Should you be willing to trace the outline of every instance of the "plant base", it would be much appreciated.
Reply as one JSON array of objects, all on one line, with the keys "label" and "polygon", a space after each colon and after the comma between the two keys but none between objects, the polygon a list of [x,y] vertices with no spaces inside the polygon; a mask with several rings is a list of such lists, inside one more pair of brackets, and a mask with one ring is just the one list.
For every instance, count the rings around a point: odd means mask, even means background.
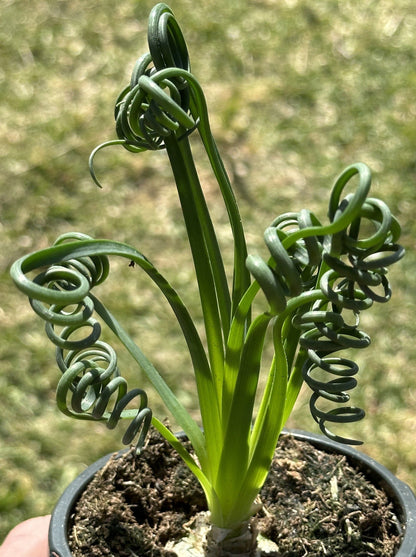
[{"label": "plant base", "polygon": [[168,542],[166,548],[181,557],[215,557],[232,555],[235,557],[250,554],[254,557],[272,553],[278,555],[278,546],[273,542],[259,535],[254,527],[255,523],[248,522],[243,524],[240,532],[236,533],[226,529],[214,527],[210,524],[208,511],[202,511],[193,517],[190,522],[185,526],[189,533],[177,542]]}]

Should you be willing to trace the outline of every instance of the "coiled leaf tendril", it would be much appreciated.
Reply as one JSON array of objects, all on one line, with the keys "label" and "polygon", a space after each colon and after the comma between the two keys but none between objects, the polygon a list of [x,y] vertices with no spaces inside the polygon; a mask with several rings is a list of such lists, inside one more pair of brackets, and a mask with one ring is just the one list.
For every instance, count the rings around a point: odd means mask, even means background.
[{"label": "coiled leaf tendril", "polygon": [[[358,328],[360,312],[369,308],[374,302],[385,303],[391,298],[391,291],[386,268],[402,258],[404,250],[397,242],[400,235],[400,226],[385,203],[377,199],[367,197],[370,188],[371,174],[367,166],[360,162],[345,169],[335,182],[329,204],[330,225],[323,226],[313,214],[304,210],[298,213],[287,213],[277,218],[266,230],[264,238],[271,256],[267,263],[259,256],[248,256],[247,266],[266,296],[273,314],[284,312],[288,300],[314,288],[320,289],[322,296],[311,306],[302,306],[293,317],[292,325],[300,330],[299,344],[307,354],[302,369],[303,378],[313,392],[310,401],[311,414],[327,436],[337,441],[352,444],[361,442],[334,434],[327,427],[326,422],[343,423],[359,421],[365,416],[362,409],[350,406],[337,407],[323,412],[316,404],[322,398],[338,404],[346,404],[350,398],[349,393],[356,385],[357,364],[343,357],[333,357],[333,353],[350,348],[366,348],[370,343],[370,337]],[[359,184],[355,191],[341,200],[341,192],[356,173],[359,177]],[[353,314],[355,324],[349,325],[343,315],[349,312]],[[369,227],[373,232],[366,238],[361,232]],[[336,379],[321,379],[328,374]]]},{"label": "coiled leaf tendril", "polygon": [[[15,280],[26,293],[35,312],[46,321],[45,330],[48,337],[56,347],[56,361],[62,374],[57,387],[56,396],[58,408],[66,415],[83,420],[105,421],[108,428],[113,429],[122,418],[131,420],[123,438],[123,444],[130,444],[137,437],[136,449],[139,452],[143,444],[152,419],[152,412],[147,406],[147,395],[142,389],[136,388],[128,391],[127,381],[120,375],[115,351],[109,344],[100,340],[102,330],[100,322],[94,318],[95,302],[91,290],[107,278],[109,271],[109,261],[105,255],[92,256],[65,260],[51,265],[30,280],[24,271],[25,259],[17,261],[12,268],[12,274]],[[60,236],[53,246],[76,240],[91,240],[89,236],[77,233],[71,233]],[[138,400],[136,409],[127,409],[127,405],[134,399]]]}]

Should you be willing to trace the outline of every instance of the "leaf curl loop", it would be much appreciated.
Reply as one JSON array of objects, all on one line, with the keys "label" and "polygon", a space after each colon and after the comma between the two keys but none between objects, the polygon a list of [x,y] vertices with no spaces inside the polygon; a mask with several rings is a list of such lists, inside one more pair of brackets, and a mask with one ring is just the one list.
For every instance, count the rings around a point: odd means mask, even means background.
[{"label": "leaf curl loop", "polygon": [[[333,353],[352,348],[366,348],[370,343],[369,336],[358,328],[360,313],[372,306],[374,302],[385,303],[391,298],[390,284],[387,278],[387,268],[404,256],[404,250],[397,242],[400,236],[400,226],[385,203],[378,199],[368,197],[371,181],[371,172],[365,164],[359,163],[346,168],[336,180],[330,198],[328,215],[331,223],[323,226],[312,213],[304,210],[297,213],[286,213],[275,219],[266,230],[264,238],[271,256],[267,262],[258,256],[248,256],[247,267],[263,291],[270,306],[269,312],[276,316],[286,311],[288,300],[299,298],[300,302],[292,319],[292,326],[300,331],[299,345],[306,355],[303,359],[302,376],[313,392],[310,401],[311,414],[326,435],[340,442],[357,444],[361,442],[332,433],[326,423],[347,423],[361,420],[364,416],[364,410],[351,406],[344,406],[350,399],[349,393],[356,385],[357,364],[345,357],[334,357]],[[315,288],[322,295],[311,305],[301,303],[302,295]],[[339,405],[329,410],[319,409],[317,402],[322,398]],[[358,173],[358,184],[353,192],[341,196]],[[352,313],[354,324],[347,324]],[[327,374],[336,378],[328,379]]]},{"label": "leaf curl loop", "polygon": [[[128,391],[127,381],[120,375],[115,351],[109,344],[101,340],[101,324],[94,318],[95,310],[94,298],[90,294],[91,289],[104,281],[109,272],[109,263],[106,255],[92,255],[87,257],[69,258],[50,264],[48,260],[39,260],[38,266],[48,265],[32,279],[26,277],[25,258],[16,262],[12,267],[11,274],[17,284],[28,296],[33,309],[46,322],[45,329],[48,337],[56,347],[56,360],[62,375],[58,384],[56,394],[58,408],[65,414],[83,420],[96,420],[105,421],[108,428],[113,429],[122,418],[131,420],[122,442],[129,445],[137,436],[136,448],[139,453],[152,420],[152,413],[147,404],[147,396],[144,390],[138,388]],[[92,240],[89,236],[77,233],[61,235],[56,241],[54,247],[68,242]],[[136,400],[136,408],[127,408],[132,400]]]}]

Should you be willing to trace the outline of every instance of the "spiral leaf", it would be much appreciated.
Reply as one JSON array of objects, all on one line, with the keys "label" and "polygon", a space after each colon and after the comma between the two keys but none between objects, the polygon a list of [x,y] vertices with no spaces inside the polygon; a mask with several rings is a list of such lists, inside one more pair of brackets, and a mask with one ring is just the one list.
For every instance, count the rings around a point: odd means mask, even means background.
[{"label": "spiral leaf", "polygon": [[[308,230],[308,226],[318,226],[319,222],[314,215],[306,211],[298,213],[286,213],[274,220],[264,233],[265,242],[271,255],[271,259],[267,262],[258,256],[249,255],[246,262],[247,267],[252,275],[260,285],[270,304],[270,310],[274,315],[282,312],[286,306],[287,298],[299,295],[311,285],[311,280],[318,268],[317,264],[321,261],[321,254],[323,250],[322,239],[317,236],[311,236],[296,241],[288,250],[285,246],[285,242],[295,231]],[[291,228],[287,233],[286,228]]]},{"label": "spiral leaf", "polygon": [[[153,415],[147,405],[147,394],[141,389],[128,390],[126,380],[120,376],[115,352],[110,345],[100,340],[101,334],[101,325],[94,317],[95,308],[93,298],[89,295],[92,288],[104,281],[109,271],[108,257],[101,255],[91,256],[65,260],[51,265],[31,280],[23,273],[24,261],[17,261],[12,269],[12,276],[21,289],[26,293],[35,312],[46,321],[45,328],[48,337],[56,347],[56,360],[62,375],[57,387],[56,395],[58,408],[65,414],[83,420],[104,420],[109,428],[114,428],[120,420],[126,418],[132,420],[123,438],[124,444],[129,444],[138,436],[136,447],[140,452]],[[57,246],[66,242],[92,240],[88,235],[71,233],[59,237],[53,245]],[[127,405],[135,398],[137,401],[138,409],[127,409]]]},{"label": "spiral leaf", "polygon": [[[327,422],[346,423],[361,420],[364,416],[364,410],[351,406],[336,407],[325,412],[316,406],[320,398],[344,405],[351,399],[349,393],[356,385],[357,364],[343,357],[333,357],[332,353],[351,348],[366,348],[370,343],[370,338],[358,328],[360,312],[371,307],[374,302],[387,302],[392,296],[386,268],[399,260],[404,254],[403,248],[396,243],[400,236],[400,226],[385,203],[377,199],[367,197],[371,182],[371,172],[361,162],[344,170],[336,180],[329,202],[330,224],[323,226],[313,214],[307,211],[285,214],[275,219],[265,233],[265,242],[271,255],[268,263],[258,256],[247,257],[247,266],[266,296],[272,315],[278,315],[286,310],[288,300],[298,297],[314,288],[322,293],[312,307],[300,304],[292,320],[292,325],[300,331],[299,344],[306,354],[302,369],[303,378],[313,392],[310,401],[311,414],[326,435],[339,442],[357,444],[361,442],[334,434],[327,426]],[[358,188],[341,199],[341,194],[355,174],[359,174]],[[355,325],[349,325],[343,318],[346,311],[355,315]],[[368,230],[369,224],[373,231],[369,236],[363,237],[361,230]],[[328,374],[335,378],[326,380],[320,378]]]}]

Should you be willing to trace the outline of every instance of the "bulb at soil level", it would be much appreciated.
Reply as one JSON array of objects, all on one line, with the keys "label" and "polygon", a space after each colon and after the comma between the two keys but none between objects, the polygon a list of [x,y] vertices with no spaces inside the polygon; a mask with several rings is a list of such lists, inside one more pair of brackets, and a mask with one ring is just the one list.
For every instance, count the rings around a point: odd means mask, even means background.
[{"label": "bulb at soil level", "polygon": [[[199,513],[193,517],[191,521],[184,525],[186,530],[188,531],[188,535],[176,542],[170,541],[166,544],[165,549],[175,552],[178,557],[205,557],[204,547],[207,534],[211,526],[209,520],[209,513],[205,511]],[[269,553],[274,553],[278,552],[278,547],[274,542],[259,535],[257,539],[258,548],[256,553],[257,557],[263,557]]]}]

